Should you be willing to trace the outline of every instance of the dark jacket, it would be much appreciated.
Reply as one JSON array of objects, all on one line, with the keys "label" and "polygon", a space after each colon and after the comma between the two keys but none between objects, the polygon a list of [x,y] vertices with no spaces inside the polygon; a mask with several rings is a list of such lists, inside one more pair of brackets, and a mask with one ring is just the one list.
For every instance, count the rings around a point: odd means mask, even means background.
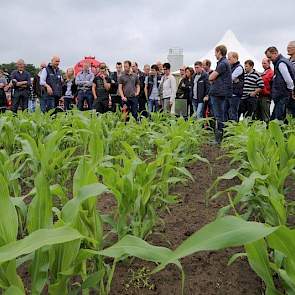
[{"label": "dark jacket", "polygon": [[116,71],[110,74],[111,83],[111,87],[109,91],[109,93],[112,95],[110,96],[115,96],[117,95],[119,83],[118,82],[118,75]]},{"label": "dark jacket", "polygon": [[[75,79],[73,79],[72,85],[71,87],[71,91],[74,98],[77,94],[78,89],[76,83],[75,84]],[[67,90],[67,81],[66,79],[63,83],[62,88],[62,96],[65,96],[65,94]]]},{"label": "dark jacket", "polygon": [[[204,72],[203,72],[200,77],[197,83],[197,91],[198,97],[197,101],[199,102],[203,102],[204,101],[204,97],[208,95],[209,93],[210,88],[209,77],[208,73]],[[194,82],[196,75],[195,73],[192,78],[193,83],[192,92],[194,88]]]},{"label": "dark jacket", "polygon": [[143,99],[146,99],[144,91],[145,85],[145,81],[146,75],[142,72],[140,71],[138,75],[140,87],[140,90],[139,97]]},{"label": "dark jacket", "polygon": [[219,74],[216,79],[212,82],[209,93],[211,96],[222,97],[232,97],[233,92],[232,79],[232,74],[230,65],[226,57],[222,57],[217,63],[217,65],[216,70]]},{"label": "dark jacket", "polygon": [[282,98],[290,97],[290,91],[287,87],[286,83],[279,69],[279,66],[281,63],[285,63],[292,78],[295,83],[295,71],[293,66],[291,62],[286,58],[280,54],[277,59],[273,62],[274,64],[274,76],[272,82],[272,98],[276,101],[277,101]]},{"label": "dark jacket", "polygon": [[193,95],[193,76],[190,80],[186,77],[182,79],[179,84],[176,95],[176,99],[185,99],[189,101],[192,101]]},{"label": "dark jacket", "polygon": [[237,77],[238,78],[233,81],[233,95],[240,97],[242,97],[243,93],[244,79],[244,69],[240,63],[239,60],[238,62],[232,65],[231,64],[231,69],[232,73],[239,67],[241,67],[243,71],[241,75]]},{"label": "dark jacket", "polygon": [[49,65],[46,68],[47,74],[46,83],[52,88],[53,92],[53,96],[57,97],[61,97],[62,95],[62,74],[59,68],[55,69],[53,68],[51,64],[47,64]]},{"label": "dark jacket", "polygon": [[[148,76],[147,86],[148,98],[150,97],[154,84],[154,76],[150,76],[152,75]],[[159,75],[157,75],[157,87],[159,90],[161,80],[161,76]]]},{"label": "dark jacket", "polygon": [[41,93],[40,78],[39,74],[38,74],[34,76],[33,83],[33,90],[35,95],[39,98],[41,97]]}]

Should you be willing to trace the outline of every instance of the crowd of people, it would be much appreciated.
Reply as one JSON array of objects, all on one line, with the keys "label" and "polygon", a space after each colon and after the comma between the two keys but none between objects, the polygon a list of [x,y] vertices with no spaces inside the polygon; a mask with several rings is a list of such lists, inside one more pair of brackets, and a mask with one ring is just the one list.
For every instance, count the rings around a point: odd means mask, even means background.
[{"label": "crowd of people", "polygon": [[[119,107],[125,112],[131,113],[134,118],[138,120],[139,114],[146,116],[153,112],[162,111],[180,115],[177,105],[178,100],[184,102],[186,110],[180,114],[197,118],[213,117],[216,123],[215,130],[215,138],[217,143],[222,142],[224,123],[229,120],[238,121],[242,117],[249,116],[253,118],[267,122],[274,119],[284,120],[287,114],[295,115],[295,97],[294,93],[295,75],[295,41],[291,41],[287,47],[289,59],[280,54],[276,47],[268,47],[265,52],[265,57],[262,61],[263,73],[256,72],[253,60],[246,60],[243,65],[239,62],[239,52],[227,52],[226,46],[220,45],[215,48],[215,54],[217,61],[216,70],[211,69],[211,60],[196,61],[193,67],[182,67],[180,71],[181,79],[179,83],[171,72],[171,64],[158,62],[150,66],[146,64],[141,72],[137,63],[128,60],[116,63],[116,71],[110,72],[105,63],[101,63],[97,70],[92,69],[87,61],[83,62],[83,69],[75,76],[73,68],[68,68],[64,76],[59,67],[60,61],[59,56],[54,56],[49,64],[42,63],[38,74],[32,78],[25,68],[25,62],[21,59],[16,62],[17,69],[12,72],[8,80],[0,69],[0,108],[5,111],[7,105],[6,94],[8,90],[12,90],[12,98],[11,111],[15,113],[20,109],[34,111],[36,106],[35,101],[39,100],[40,108],[43,113],[62,107],[65,112],[72,109],[74,104],[81,111],[94,109],[99,113],[114,111]],[[271,114],[271,100],[274,104],[274,108]]]}]

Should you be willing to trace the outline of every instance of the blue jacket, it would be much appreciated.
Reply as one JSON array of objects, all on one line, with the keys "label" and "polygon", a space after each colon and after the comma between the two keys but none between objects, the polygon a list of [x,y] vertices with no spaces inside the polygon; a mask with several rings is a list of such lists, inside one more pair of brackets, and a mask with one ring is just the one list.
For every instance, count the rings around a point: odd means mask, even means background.
[{"label": "blue jacket", "polygon": [[47,75],[46,82],[52,89],[53,91],[53,96],[57,97],[61,97],[62,95],[62,74],[60,70],[58,69],[54,70],[50,63],[46,68]]},{"label": "blue jacket", "polygon": [[232,97],[233,91],[232,78],[232,74],[230,65],[226,57],[222,57],[217,63],[217,65],[216,70],[219,74],[216,79],[212,83],[209,93],[210,96],[225,97]]},{"label": "blue jacket", "polygon": [[271,94],[272,98],[276,101],[281,98],[291,97],[290,96],[290,91],[287,87],[286,83],[279,69],[280,62],[281,63],[285,63],[292,78],[295,84],[295,71],[293,66],[291,62],[286,58],[280,54],[277,59],[277,60],[273,62],[274,64],[274,76],[272,82],[272,87]]}]

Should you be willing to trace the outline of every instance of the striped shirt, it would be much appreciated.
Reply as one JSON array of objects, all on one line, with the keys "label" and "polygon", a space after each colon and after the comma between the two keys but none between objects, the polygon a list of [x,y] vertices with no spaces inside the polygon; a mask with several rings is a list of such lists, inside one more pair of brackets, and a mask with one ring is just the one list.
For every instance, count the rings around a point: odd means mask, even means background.
[{"label": "striped shirt", "polygon": [[264,88],[264,84],[263,79],[262,79],[260,74],[254,69],[249,73],[245,73],[244,79],[244,83],[242,99],[248,98],[247,97],[251,94],[250,93],[254,92],[257,88],[263,89]]}]

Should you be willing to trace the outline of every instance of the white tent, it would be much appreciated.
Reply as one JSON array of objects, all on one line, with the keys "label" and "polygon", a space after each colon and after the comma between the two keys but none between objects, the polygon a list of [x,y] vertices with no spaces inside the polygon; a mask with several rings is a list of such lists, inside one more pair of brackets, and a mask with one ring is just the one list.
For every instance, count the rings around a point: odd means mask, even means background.
[{"label": "white tent", "polygon": [[254,66],[256,70],[261,72],[262,71],[262,67],[261,62],[257,61],[253,54],[252,54],[245,49],[241,44],[235,35],[231,30],[228,30],[224,35],[220,41],[204,56],[203,56],[201,60],[208,59],[212,62],[212,69],[215,69],[216,66],[215,47],[219,45],[224,45],[228,48],[228,52],[233,51],[237,52],[239,55],[239,60],[242,64],[243,65],[246,60],[250,59],[254,61],[255,66]]},{"label": "white tent", "polygon": [[[219,45],[224,45],[228,48],[228,52],[233,51],[237,52],[239,55],[239,60],[244,66],[244,62],[248,59],[249,59],[253,60],[255,65],[254,67],[257,71],[261,72],[263,71],[262,67],[261,62],[257,61],[253,54],[252,54],[245,49],[241,44],[235,35],[231,30],[228,30],[224,35],[220,41],[205,55],[201,58],[196,57],[196,59],[198,59],[202,61],[205,59],[209,59],[212,63],[212,69],[215,69],[217,61],[215,55],[215,48]],[[180,74],[179,73],[179,70],[172,73],[176,75]]]}]

